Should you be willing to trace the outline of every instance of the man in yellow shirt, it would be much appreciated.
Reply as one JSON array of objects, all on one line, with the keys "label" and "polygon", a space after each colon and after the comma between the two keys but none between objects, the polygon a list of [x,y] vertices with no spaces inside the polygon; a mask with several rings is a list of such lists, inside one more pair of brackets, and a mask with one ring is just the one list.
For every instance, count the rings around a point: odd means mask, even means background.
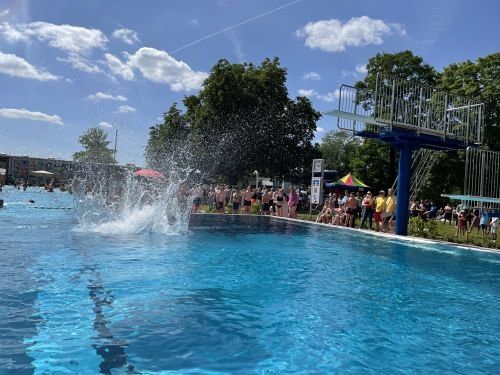
[{"label": "man in yellow shirt", "polygon": [[374,214],[374,219],[376,226],[376,232],[380,231],[380,227],[381,223],[383,223],[382,213],[384,213],[386,208],[386,202],[385,193],[382,189],[376,198],[374,202],[375,213]]},{"label": "man in yellow shirt", "polygon": [[392,188],[388,190],[388,196],[386,200],[385,214],[384,223],[384,231],[387,231],[389,227],[390,233],[394,233],[394,228],[396,208],[396,197],[394,194],[394,188],[393,190]]}]

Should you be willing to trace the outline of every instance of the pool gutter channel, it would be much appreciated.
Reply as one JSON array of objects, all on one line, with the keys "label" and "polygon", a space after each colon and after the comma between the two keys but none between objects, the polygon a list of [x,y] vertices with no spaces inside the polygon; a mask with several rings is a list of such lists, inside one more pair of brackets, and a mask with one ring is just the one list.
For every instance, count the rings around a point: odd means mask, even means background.
[{"label": "pool gutter channel", "polygon": [[300,225],[312,226],[316,225],[322,227],[337,230],[343,230],[356,232],[368,235],[376,236],[391,240],[402,241],[425,244],[443,244],[463,249],[500,254],[500,249],[495,249],[466,244],[458,244],[446,241],[420,238],[418,237],[397,235],[392,233],[377,232],[372,230],[361,229],[341,226],[334,226],[330,224],[320,223],[304,220],[273,216],[269,215],[237,214],[206,213],[190,214],[193,215],[239,216],[250,217],[269,218],[271,220],[280,220],[293,222]]}]

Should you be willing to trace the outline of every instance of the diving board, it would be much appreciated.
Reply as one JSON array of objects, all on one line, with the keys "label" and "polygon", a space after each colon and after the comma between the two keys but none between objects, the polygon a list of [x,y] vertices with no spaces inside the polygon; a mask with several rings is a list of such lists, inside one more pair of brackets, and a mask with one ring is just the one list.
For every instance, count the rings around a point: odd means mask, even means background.
[{"label": "diving board", "polygon": [[396,234],[407,235],[412,155],[413,151],[422,149],[439,150],[460,150],[470,146],[478,147],[483,143],[484,131],[484,104],[474,99],[453,94],[409,80],[386,77],[377,74],[375,87],[370,89],[342,84],[339,90],[338,109],[325,112],[325,114],[337,117],[337,125],[339,129],[353,132],[354,135],[379,140],[390,144],[399,151],[396,224]]}]

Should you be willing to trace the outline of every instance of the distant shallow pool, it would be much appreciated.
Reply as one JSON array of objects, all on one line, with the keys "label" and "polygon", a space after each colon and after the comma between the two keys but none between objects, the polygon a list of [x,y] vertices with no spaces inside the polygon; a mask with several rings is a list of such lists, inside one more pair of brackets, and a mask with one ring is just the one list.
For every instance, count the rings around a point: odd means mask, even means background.
[{"label": "distant shallow pool", "polygon": [[[7,188],[0,196],[7,204],[0,214],[0,373],[31,374],[80,373],[242,373],[498,373],[500,353],[500,255],[438,244],[419,244],[380,238],[356,232],[298,224],[269,218],[202,215],[192,218],[189,233],[184,235],[143,234],[139,235],[107,235],[79,231],[72,211],[53,208],[72,208],[72,197],[64,192],[46,193],[35,189],[22,192]],[[37,202],[33,207],[25,203],[29,198]]]}]

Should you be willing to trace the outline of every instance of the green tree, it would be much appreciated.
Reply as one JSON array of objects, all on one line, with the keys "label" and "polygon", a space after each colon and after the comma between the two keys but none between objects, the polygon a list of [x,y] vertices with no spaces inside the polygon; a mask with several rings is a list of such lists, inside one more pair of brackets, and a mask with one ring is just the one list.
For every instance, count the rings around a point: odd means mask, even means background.
[{"label": "green tree", "polygon": [[177,103],[173,103],[167,112],[163,114],[163,123],[150,127],[149,132],[149,138],[147,143],[145,156],[147,161],[150,166],[158,168],[166,156],[168,156],[179,153],[184,144],[189,133],[189,131],[185,117],[177,107]]},{"label": "green tree", "polygon": [[500,112],[500,53],[496,53],[478,59],[475,63],[468,60],[464,62],[452,64],[444,68],[443,72],[440,78],[439,86],[444,90],[468,97],[476,98],[485,104],[485,144],[490,148],[496,150],[500,150],[500,124],[499,120]]},{"label": "green tree", "polygon": [[353,171],[353,161],[355,158],[356,150],[361,143],[360,139],[353,136],[352,132],[342,131],[330,131],[322,138],[322,142],[320,146],[320,150],[323,158],[325,161],[325,165],[326,169],[338,171],[339,175],[343,176],[348,173]]},{"label": "green tree", "polygon": [[99,127],[93,127],[84,132],[79,138],[79,142],[82,146],[84,150],[73,154],[73,160],[80,162],[87,162],[98,163],[115,164],[114,155],[114,150],[108,148],[110,142],[107,138],[107,133]]},{"label": "green tree", "polygon": [[[258,66],[251,64],[232,64],[226,60],[221,60],[212,67],[209,77],[205,81],[202,89],[198,94],[185,97],[183,101],[186,111],[183,115],[176,113],[172,118],[181,118],[186,125],[187,136],[184,142],[190,148],[192,156],[191,164],[208,175],[232,183],[256,170],[262,175],[273,177],[294,177],[303,174],[310,166],[312,157],[318,153],[312,142],[320,113],[314,110],[309,99],[302,97],[294,99],[289,98],[286,86],[286,69],[280,66],[279,59],[272,60],[266,59]],[[161,126],[155,126],[150,132],[149,149],[163,150],[168,148],[165,144],[170,137],[160,136]]]},{"label": "green tree", "polygon": [[393,185],[393,180],[388,180],[387,167],[388,169],[387,161],[389,158],[389,147],[381,147],[381,142],[373,139],[364,139],[358,147],[356,147],[355,155],[352,162],[353,174],[359,178],[368,185],[377,191],[381,189],[386,190]]}]

